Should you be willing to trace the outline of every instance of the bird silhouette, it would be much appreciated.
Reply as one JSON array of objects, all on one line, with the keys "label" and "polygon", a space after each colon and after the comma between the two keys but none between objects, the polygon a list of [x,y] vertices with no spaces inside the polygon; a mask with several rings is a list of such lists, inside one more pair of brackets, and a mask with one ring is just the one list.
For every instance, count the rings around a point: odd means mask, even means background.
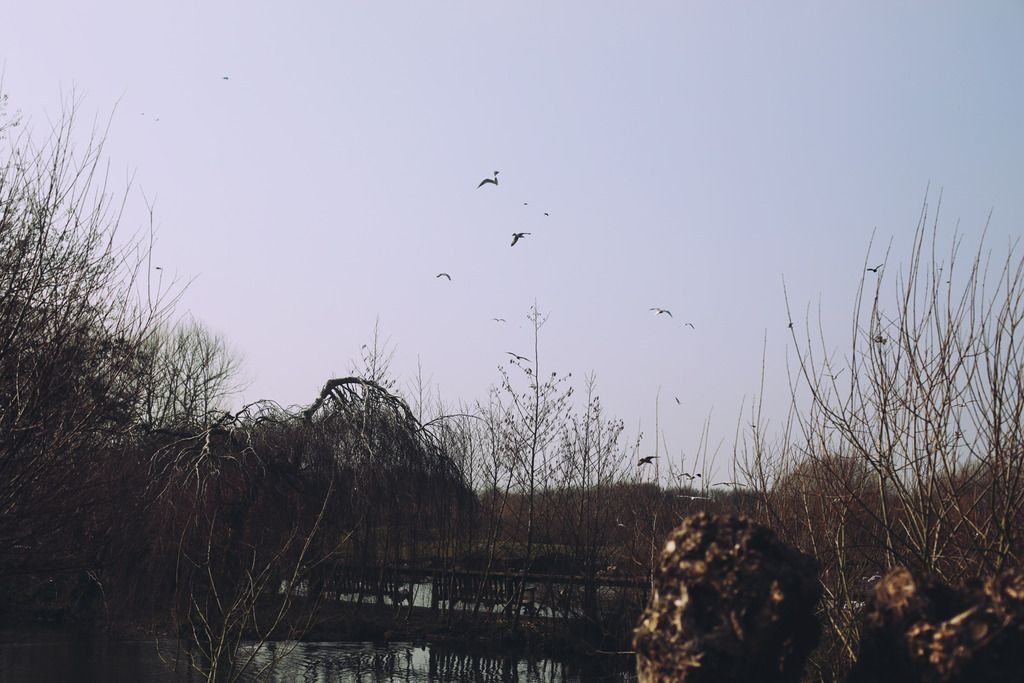
[{"label": "bird silhouette", "polygon": [[671,317],[673,317],[671,311],[662,308],[656,307],[652,307],[648,310],[655,311],[657,315],[663,314],[667,314]]},{"label": "bird silhouette", "polygon": [[486,184],[494,184],[496,187],[498,184],[498,177],[499,171],[494,171],[494,178],[485,178],[478,184],[477,189],[478,189]]},{"label": "bird silhouette", "polygon": [[869,272],[878,273],[879,269],[881,269],[884,264],[884,263],[872,268],[867,268],[866,271]]},{"label": "bird silhouette", "polygon": [[515,246],[517,242],[521,239],[526,238],[524,237],[533,233],[527,232],[517,232],[513,234],[513,239],[510,246]]},{"label": "bird silhouette", "polygon": [[510,351],[505,352],[509,355],[513,356],[515,360],[529,362],[530,359]]},{"label": "bird silhouette", "polygon": [[441,272],[436,275],[436,278],[439,278],[444,277],[451,281],[451,276],[446,272]]},{"label": "bird silhouette", "polygon": [[544,212],[543,216],[544,215],[545,216],[549,216],[549,213],[548,212]]},{"label": "bird silhouette", "polygon": [[681,476],[684,476],[689,478],[690,479],[701,478],[702,475],[700,473],[694,474],[687,473],[683,472],[685,473],[681,473]]},{"label": "bird silhouette", "polygon": [[694,325],[690,322],[686,322],[685,325],[686,326],[690,327],[691,329],[695,329]]},{"label": "bird silhouette", "polygon": [[677,404],[677,405],[681,405],[681,402],[679,398],[678,397],[674,397]]},{"label": "bird silhouette", "polygon": [[229,77],[227,76],[222,76],[222,80],[229,80]]},{"label": "bird silhouette", "polygon": [[650,464],[659,456],[646,456],[638,459],[637,467],[645,465]]},{"label": "bird silhouette", "polygon": [[706,496],[682,495],[678,495],[675,497],[680,498],[694,500],[711,500],[711,498]]},{"label": "bird silhouette", "polygon": [[497,322],[505,322],[507,321],[503,318],[500,318],[496,317],[491,319],[494,321]]}]

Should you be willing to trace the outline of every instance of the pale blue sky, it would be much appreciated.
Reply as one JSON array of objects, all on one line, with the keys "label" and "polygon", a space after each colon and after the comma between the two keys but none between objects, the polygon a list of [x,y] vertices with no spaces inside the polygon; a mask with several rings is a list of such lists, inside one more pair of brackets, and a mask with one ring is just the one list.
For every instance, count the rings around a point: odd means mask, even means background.
[{"label": "pale blue sky", "polygon": [[[5,7],[0,25],[0,60],[10,101],[38,131],[60,110],[60,90],[84,93],[83,120],[113,115],[108,144],[114,179],[136,175],[125,228],[144,225],[141,192],[156,200],[156,264],[192,283],[180,303],[235,344],[253,381],[244,398],[306,404],[329,377],[346,374],[377,320],[397,348],[393,370],[404,382],[415,373],[417,358],[447,401],[482,399],[508,349],[531,355],[526,313],[535,299],[550,318],[542,333],[542,365],[580,378],[593,370],[606,407],[633,429],[641,421],[651,441],[656,391],[662,389],[661,423],[673,453],[694,451],[700,425],[713,408],[713,439],[731,441],[741,401],[756,391],[766,337],[769,403],[781,409],[786,399],[785,360],[790,344],[781,281],[784,274],[800,325],[805,307],[823,308],[825,332],[840,350],[848,339],[850,312],[872,230],[877,230],[874,263],[892,238],[895,261],[903,260],[929,182],[933,200],[943,189],[942,225],[976,235],[992,210],[991,244],[1001,246],[1024,230],[1024,3],[1020,2],[603,2],[430,3],[340,2],[37,2]],[[475,187],[497,168],[500,186]],[[510,249],[512,231],[534,233]],[[652,305],[672,309],[675,319],[650,313]]]}]

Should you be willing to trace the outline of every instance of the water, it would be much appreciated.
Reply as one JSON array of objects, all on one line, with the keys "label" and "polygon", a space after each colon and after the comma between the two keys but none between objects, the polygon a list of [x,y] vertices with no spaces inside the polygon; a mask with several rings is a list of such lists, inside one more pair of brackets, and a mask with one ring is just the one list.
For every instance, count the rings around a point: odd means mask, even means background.
[{"label": "water", "polygon": [[[549,585],[526,582],[524,589],[526,612],[534,616],[551,618],[564,616],[577,617],[582,616],[582,609],[578,603],[581,598],[579,588],[568,584],[553,584]],[[430,582],[415,582],[402,586],[408,590],[412,599],[412,605],[416,607],[430,607],[432,603],[432,586]],[[622,598],[622,588],[598,585],[597,591],[599,604],[615,610]],[[346,602],[354,602],[360,597],[355,593],[329,593],[326,598]],[[491,613],[499,613],[504,609],[504,604],[484,601],[479,610]],[[449,607],[457,611],[469,610],[473,608],[472,599],[465,602],[457,602]],[[384,595],[383,604],[398,606],[406,606],[407,602],[396,603],[394,596]],[[555,607],[556,596],[568,596],[568,601],[559,607]],[[367,602],[376,602],[376,597],[372,595],[364,595],[363,600]],[[305,585],[297,587],[296,594],[305,596]]]},{"label": "water", "polygon": [[[28,642],[0,643],[0,683],[129,683],[134,681],[156,683],[182,683],[202,680],[183,671],[175,673],[171,667],[163,663],[153,641],[105,643],[76,638],[55,636],[44,640]],[[173,658],[173,651],[168,654]]]},{"label": "water", "polygon": [[[381,683],[393,681],[435,683],[461,682],[488,683],[573,683],[622,682],[635,680],[625,658],[598,655],[579,661],[457,654],[449,650],[428,645],[397,643],[382,645],[367,643],[269,643],[258,651],[249,648],[256,669],[268,668],[261,680],[277,683]],[[62,637],[23,643],[0,643],[0,683],[188,683],[203,681],[202,677],[190,670],[183,654],[175,651],[173,643],[165,643],[160,653],[153,641],[97,643]],[[176,653],[178,657],[177,670],[173,667]]]}]

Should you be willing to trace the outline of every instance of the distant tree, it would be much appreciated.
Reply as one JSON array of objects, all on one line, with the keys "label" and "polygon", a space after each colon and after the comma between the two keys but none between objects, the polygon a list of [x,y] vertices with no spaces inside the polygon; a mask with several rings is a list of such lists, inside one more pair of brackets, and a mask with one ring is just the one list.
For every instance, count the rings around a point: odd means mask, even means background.
[{"label": "distant tree", "polygon": [[172,326],[162,326],[154,332],[145,347],[147,357],[140,409],[142,423],[150,428],[170,428],[206,424],[218,413],[224,413],[226,401],[243,386],[239,378],[241,363],[240,358],[229,346],[225,339],[191,318],[187,318]]}]

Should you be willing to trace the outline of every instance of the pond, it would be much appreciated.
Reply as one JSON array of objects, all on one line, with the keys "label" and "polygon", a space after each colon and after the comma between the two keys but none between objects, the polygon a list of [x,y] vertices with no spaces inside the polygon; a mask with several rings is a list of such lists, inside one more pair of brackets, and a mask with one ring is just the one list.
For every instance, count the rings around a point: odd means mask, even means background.
[{"label": "pond", "polygon": [[[254,663],[260,667],[280,659],[262,680],[278,683],[381,683],[394,681],[442,683],[461,681],[515,683],[589,683],[635,681],[629,657],[598,655],[581,660],[560,660],[540,658],[516,658],[497,655],[469,655],[426,644],[400,643],[270,643],[255,654]],[[203,681],[202,677],[189,669],[185,659],[171,641],[159,649],[153,641],[113,642],[94,642],[66,637],[54,637],[27,642],[0,642],[0,683],[188,683]],[[177,655],[177,671],[173,666]]]}]

